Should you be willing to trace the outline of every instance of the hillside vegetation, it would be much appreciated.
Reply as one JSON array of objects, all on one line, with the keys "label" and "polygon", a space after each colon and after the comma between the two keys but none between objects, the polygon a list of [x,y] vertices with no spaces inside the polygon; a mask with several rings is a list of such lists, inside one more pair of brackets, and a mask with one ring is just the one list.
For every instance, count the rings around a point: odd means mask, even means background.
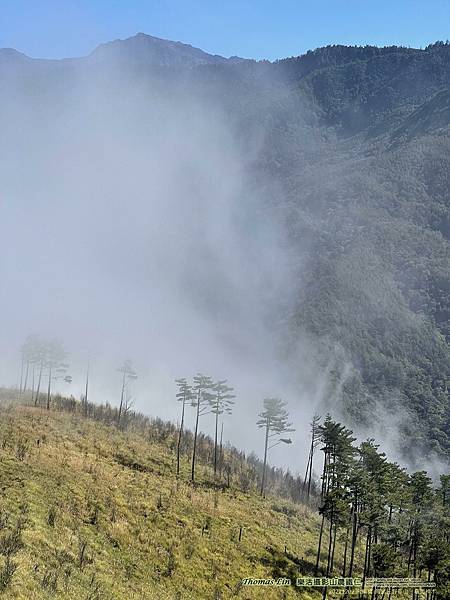
[{"label": "hillside vegetation", "polygon": [[[180,475],[176,476],[177,429],[171,424],[133,412],[117,423],[118,410],[106,405],[83,404],[72,398],[52,397],[49,408],[29,406],[12,401],[12,392],[3,391],[0,406],[0,594],[10,599],[81,598],[92,600],[150,599],[257,598],[320,598],[322,590],[306,590],[296,586],[255,588],[242,585],[243,578],[275,578],[320,577],[412,577],[436,583],[435,600],[443,600],[449,596],[449,522],[450,476],[442,476],[437,487],[424,471],[410,474],[385,458],[372,439],[355,447],[352,432],[327,416],[321,424],[316,420],[311,448],[319,447],[324,456],[320,496],[313,485],[311,496],[296,479],[296,502],[280,496],[291,492],[292,478],[281,470],[268,469],[268,495],[258,493],[261,463],[227,446],[216,477],[212,468],[213,442],[204,436],[198,449],[196,482],[190,481],[190,444],[185,445],[181,454]],[[337,593],[330,588],[326,595],[331,600]],[[407,598],[410,591],[406,590],[395,597]],[[185,431],[184,441],[193,435]]]},{"label": "hillside vegetation", "polygon": [[[311,508],[274,497],[264,499],[253,493],[244,493],[233,486],[213,486],[210,466],[201,465],[196,486],[176,480],[172,439],[150,440],[133,431],[123,431],[77,415],[12,405],[5,401],[1,405],[0,434],[0,582],[2,597],[27,600],[52,598],[97,600],[168,599],[192,600],[235,597],[246,599],[261,597],[261,590],[239,587],[242,577],[260,577],[312,571],[320,521]],[[264,588],[264,598],[280,598],[280,591]],[[296,597],[294,589],[285,589],[284,598]],[[182,464],[182,475],[188,475],[188,463],[186,459]]]}]

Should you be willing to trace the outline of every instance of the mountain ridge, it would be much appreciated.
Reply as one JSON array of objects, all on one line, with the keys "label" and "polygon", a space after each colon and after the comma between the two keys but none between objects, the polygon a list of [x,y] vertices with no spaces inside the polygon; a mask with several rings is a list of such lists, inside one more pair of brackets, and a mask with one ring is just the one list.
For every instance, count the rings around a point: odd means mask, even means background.
[{"label": "mountain ridge", "polygon": [[[336,65],[342,60],[348,61],[350,55],[353,60],[366,59],[369,52],[374,56],[387,55],[400,51],[412,54],[423,53],[449,44],[441,41],[434,42],[424,48],[420,48],[392,45],[386,46],[330,44],[312,49],[300,54],[282,57],[273,60],[265,59],[244,58],[234,55],[227,57],[217,54],[212,54],[189,43],[157,37],[143,32],[139,32],[131,36],[100,43],[90,52],[81,56],[54,58],[32,57],[23,52],[11,47],[0,48],[0,53],[14,53],[31,60],[55,62],[64,61],[73,61],[87,59],[98,52],[115,47],[124,48],[138,44],[157,47],[176,48],[184,51],[191,52],[204,58],[204,64],[249,61],[247,62],[277,64],[291,62],[317,64],[321,62],[331,65],[326,59],[332,58]],[[344,58],[345,54],[349,55]]]},{"label": "mountain ridge", "polygon": [[[119,38],[115,40],[101,43],[86,55],[74,57],[52,58],[32,57],[13,48],[0,48],[0,57],[28,60],[36,62],[58,63],[67,62],[84,62],[98,58],[107,58],[125,52],[140,55],[141,60],[147,59],[151,62],[153,52],[153,63],[162,66],[170,66],[174,64],[185,66],[198,66],[204,64],[230,63],[246,60],[237,56],[231,56],[227,58],[217,54],[211,54],[190,44],[165,39],[140,32],[135,35],[124,39]],[[147,58],[141,54],[145,51],[149,52]]]}]

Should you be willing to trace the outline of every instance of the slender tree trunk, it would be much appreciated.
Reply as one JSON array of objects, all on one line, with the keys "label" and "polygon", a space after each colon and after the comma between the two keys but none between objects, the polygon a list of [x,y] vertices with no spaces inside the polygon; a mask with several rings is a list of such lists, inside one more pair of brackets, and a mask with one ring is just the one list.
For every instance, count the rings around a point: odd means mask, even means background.
[{"label": "slender tree trunk", "polygon": [[46,406],[47,410],[50,410],[50,403],[51,387],[52,373],[52,369],[50,366],[49,368],[48,382],[47,399],[47,404]]},{"label": "slender tree trunk", "polygon": [[32,405],[34,400],[35,382],[35,365],[33,362],[32,373],[32,380],[31,399],[31,403]]},{"label": "slender tree trunk", "polygon": [[22,394],[23,384],[24,366],[24,358],[22,354],[21,364],[20,379],[20,384],[18,396],[18,399],[20,399]]},{"label": "slender tree trunk", "polygon": [[35,398],[35,403],[34,401],[35,406],[37,406],[39,398],[40,389],[43,371],[43,364],[41,361],[40,368],[38,382]]},{"label": "slender tree trunk", "polygon": [[314,448],[315,438],[313,433],[310,451],[310,467],[308,480],[307,495],[308,501],[310,498],[311,490],[312,474],[313,468]]},{"label": "slender tree trunk", "polygon": [[29,369],[29,361],[27,361],[26,363],[25,380],[24,378],[23,393],[25,394],[27,390],[28,381]]},{"label": "slender tree trunk", "polygon": [[263,468],[261,484],[260,492],[261,496],[264,496],[265,483],[266,475],[266,470],[267,458],[268,446],[269,434],[270,426],[269,421],[267,421],[266,426],[265,446],[264,455]]},{"label": "slender tree trunk", "polygon": [[411,566],[413,549],[413,531],[411,527],[411,530],[409,538],[409,550],[407,568],[408,574],[409,574]]},{"label": "slender tree trunk", "polygon": [[307,489],[307,484],[309,471],[310,465],[311,455],[311,451],[309,451],[306,468],[305,475],[302,487],[302,494],[303,498],[305,494],[305,489]]},{"label": "slender tree trunk", "polygon": [[178,439],[177,450],[177,477],[179,477],[180,471],[180,456],[181,444],[184,422],[185,406],[186,398],[186,394],[183,398],[182,405],[182,413]]},{"label": "slender tree trunk", "polygon": [[322,541],[323,536],[324,522],[325,518],[322,514],[322,519],[319,537],[316,561],[314,574],[317,575],[320,562],[320,556]]},{"label": "slender tree trunk", "polygon": [[371,526],[368,527],[366,542],[365,554],[364,563],[363,578],[362,585],[363,590],[365,587],[365,582],[369,571],[370,561],[370,554],[371,532]]},{"label": "slender tree trunk", "polygon": [[[329,450],[325,449],[324,454],[324,460],[322,474],[321,501],[323,501],[326,493],[328,485],[327,472],[328,455],[328,451]],[[318,546],[316,561],[315,571],[316,576],[318,571],[320,560],[320,554],[323,534],[324,522],[325,518],[322,514],[322,519],[320,532]]]},{"label": "slender tree trunk", "polygon": [[[413,549],[413,578],[417,578],[417,556],[418,534],[417,529],[416,527],[414,532]],[[416,592],[413,588],[413,600],[415,600],[416,596]]]},{"label": "slender tree trunk", "polygon": [[121,418],[123,407],[124,395],[125,389],[126,373],[124,370],[123,377],[121,393],[121,397],[118,415],[118,425],[120,425]]},{"label": "slender tree trunk", "polygon": [[354,559],[356,545],[358,532],[358,526],[357,507],[357,503],[355,503],[355,508],[353,516],[352,536],[351,547],[351,552],[349,570],[348,576],[351,577],[353,573]]},{"label": "slender tree trunk", "polygon": [[223,429],[224,425],[222,420],[221,429],[220,443],[219,462],[219,477],[220,481],[222,479],[223,459]]},{"label": "slender tree trunk", "polygon": [[197,405],[196,420],[194,436],[193,451],[192,459],[191,474],[191,481],[194,482],[195,480],[195,469],[196,451],[198,428],[200,409],[200,394],[199,392],[197,399]]},{"label": "slender tree trunk", "polygon": [[334,561],[335,551],[336,541],[338,530],[337,524],[335,524],[334,528],[333,543],[331,555],[330,568],[330,573],[334,572],[333,571],[334,565]]},{"label": "slender tree trunk", "polygon": [[90,366],[88,362],[88,364],[86,376],[85,390],[84,401],[84,416],[87,417],[88,415],[88,400],[89,380],[89,368]]},{"label": "slender tree trunk", "polygon": [[328,485],[327,476],[328,452],[326,449],[324,455],[324,460],[322,476],[322,480],[321,497],[322,501],[324,499],[327,489]]},{"label": "slender tree trunk", "polygon": [[332,548],[333,542],[333,518],[331,515],[329,530],[329,539],[327,555],[327,561],[326,576],[328,577],[330,573],[331,557]]},{"label": "slender tree trunk", "polygon": [[350,530],[350,524],[352,520],[353,514],[353,508],[352,506],[352,511],[350,515],[350,519],[346,529],[346,535],[344,549],[343,562],[342,577],[345,577],[346,571],[347,562],[348,546],[348,542]]},{"label": "slender tree trunk", "polygon": [[217,412],[216,410],[215,421],[215,432],[214,453],[214,475],[216,478],[217,470],[217,460],[218,440],[218,420],[219,416],[218,411],[218,406],[216,406]]}]

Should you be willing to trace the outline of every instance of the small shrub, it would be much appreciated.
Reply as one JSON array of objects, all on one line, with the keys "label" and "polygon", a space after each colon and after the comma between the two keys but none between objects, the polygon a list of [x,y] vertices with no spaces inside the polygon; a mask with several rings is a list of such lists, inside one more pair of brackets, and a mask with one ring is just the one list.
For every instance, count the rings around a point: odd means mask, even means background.
[{"label": "small shrub", "polygon": [[68,565],[67,564],[64,568],[63,572],[64,576],[64,587],[66,591],[67,592],[69,588],[70,578],[72,574],[72,568]]},{"label": "small shrub", "polygon": [[195,545],[190,541],[185,545],[184,555],[186,559],[186,560],[190,560],[194,554],[195,552]]},{"label": "small shrub", "polygon": [[89,515],[87,518],[86,522],[89,524],[93,525],[97,525],[98,524],[99,514],[100,511],[99,506],[97,502],[89,499],[88,504]]},{"label": "small shrub", "polygon": [[127,561],[124,568],[125,572],[125,579],[130,581],[133,577],[136,571],[136,565],[131,561]]},{"label": "small shrub", "polygon": [[0,539],[0,554],[9,557],[13,555],[19,551],[23,546],[22,535],[22,531],[20,527],[16,525],[16,528],[10,532],[5,533]]},{"label": "small shrub", "polygon": [[210,515],[208,515],[205,520],[205,523],[202,528],[202,535],[207,534],[209,535],[211,533],[212,523],[212,519]]},{"label": "small shrub", "polygon": [[174,552],[173,546],[170,546],[168,550],[168,556],[166,569],[164,573],[164,576],[168,577],[172,576],[175,570],[177,565]]},{"label": "small shrub", "polygon": [[56,572],[49,570],[45,571],[41,581],[42,588],[46,589],[53,593],[57,592],[58,575]]},{"label": "small shrub", "polygon": [[64,549],[55,549],[55,558],[61,567],[66,564],[72,563],[74,560],[74,556],[73,558],[72,554]]},{"label": "small shrub", "polygon": [[295,508],[284,504],[278,504],[274,503],[271,505],[271,509],[276,512],[278,512],[284,514],[289,517],[292,517],[297,516],[297,512]]},{"label": "small shrub", "polygon": [[7,527],[9,520],[9,514],[3,511],[0,511],[0,530],[4,529]]},{"label": "small shrub", "polygon": [[47,523],[50,527],[54,527],[55,525],[57,512],[55,506],[51,506],[49,509],[47,516]]},{"label": "small shrub", "polygon": [[6,590],[10,584],[15,572],[17,568],[17,564],[13,561],[7,556],[4,566],[0,570],[0,592]]},{"label": "small shrub", "polygon": [[24,461],[25,458],[28,450],[27,446],[23,441],[19,441],[16,448],[16,456],[20,461]]},{"label": "small shrub", "polygon": [[84,539],[79,542],[78,555],[78,565],[80,569],[82,569],[86,561],[86,557],[87,543]]}]

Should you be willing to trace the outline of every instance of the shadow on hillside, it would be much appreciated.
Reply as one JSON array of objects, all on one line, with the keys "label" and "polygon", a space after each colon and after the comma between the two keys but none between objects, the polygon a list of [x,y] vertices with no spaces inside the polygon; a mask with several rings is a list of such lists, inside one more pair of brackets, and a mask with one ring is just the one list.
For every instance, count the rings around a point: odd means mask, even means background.
[{"label": "shadow on hillside", "polygon": [[[268,555],[262,558],[261,561],[264,565],[271,569],[273,578],[287,577],[293,580],[301,575],[315,576],[315,563],[306,559],[303,557],[299,557],[291,553],[286,548],[283,553],[271,546],[266,547]],[[321,576],[325,574],[323,569],[318,568],[317,576]]]}]

